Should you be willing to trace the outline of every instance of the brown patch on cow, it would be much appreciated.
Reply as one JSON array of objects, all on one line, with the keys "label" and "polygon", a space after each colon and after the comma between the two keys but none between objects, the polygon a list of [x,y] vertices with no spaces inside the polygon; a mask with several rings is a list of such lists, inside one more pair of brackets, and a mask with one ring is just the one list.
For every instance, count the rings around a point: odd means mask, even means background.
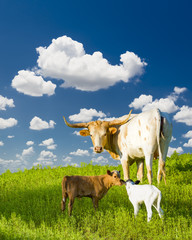
[{"label": "brown patch on cow", "polygon": [[138,134],[139,132],[139,136],[141,136],[141,131],[139,129]]},{"label": "brown patch on cow", "polygon": [[148,125],[146,125],[146,129],[149,131],[150,131],[150,127],[149,129]]},{"label": "brown patch on cow", "polygon": [[144,141],[146,141],[146,137],[145,136]]},{"label": "brown patch on cow", "polygon": [[141,125],[140,119],[139,118],[138,123],[140,127]]}]

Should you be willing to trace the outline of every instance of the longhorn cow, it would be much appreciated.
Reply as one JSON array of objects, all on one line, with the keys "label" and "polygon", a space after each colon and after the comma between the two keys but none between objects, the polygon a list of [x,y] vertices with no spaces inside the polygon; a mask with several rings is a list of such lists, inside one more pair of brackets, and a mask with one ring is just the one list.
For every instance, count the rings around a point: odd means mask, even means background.
[{"label": "longhorn cow", "polygon": [[122,165],[125,180],[130,179],[129,167],[136,161],[137,167],[137,178],[142,182],[144,167],[144,157],[146,162],[147,172],[147,176],[149,184],[152,184],[152,164],[153,158],[159,157],[157,180],[159,184],[163,174],[165,184],[166,182],[165,163],[169,145],[172,135],[172,125],[167,117],[158,109],[157,108],[138,114],[131,114],[132,109],[129,114],[111,121],[102,121],[98,120],[85,123],[79,123],[71,124],[63,117],[67,126],[74,128],[87,128],[80,131],[80,136],[90,136],[92,140],[95,153],[101,153],[105,148],[110,153],[113,159],[120,160]]}]

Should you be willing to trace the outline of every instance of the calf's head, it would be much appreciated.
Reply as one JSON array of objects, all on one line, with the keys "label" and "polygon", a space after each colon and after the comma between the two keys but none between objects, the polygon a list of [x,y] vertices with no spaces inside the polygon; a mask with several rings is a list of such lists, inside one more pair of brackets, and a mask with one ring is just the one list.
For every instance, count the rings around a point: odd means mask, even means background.
[{"label": "calf's head", "polygon": [[103,152],[104,148],[106,145],[107,144],[109,135],[114,134],[116,133],[117,129],[115,126],[122,125],[128,122],[129,119],[131,114],[132,110],[131,110],[128,115],[126,115],[120,118],[110,121],[99,121],[99,120],[86,123],[80,123],[72,124],[66,121],[67,120],[63,117],[65,122],[67,126],[74,128],[87,128],[82,130],[81,129],[80,134],[82,136],[90,136],[93,144],[93,148],[96,153],[100,153]]},{"label": "calf's head", "polygon": [[134,183],[134,181],[130,179],[126,181],[125,184],[127,189],[129,189],[132,185],[136,185],[140,183],[139,179],[138,181],[137,179]]},{"label": "calf's head", "polygon": [[109,182],[111,186],[116,186],[114,185],[120,186],[125,184],[124,180],[120,179],[120,171],[114,170],[112,172],[109,170],[107,170],[107,174],[111,177],[109,177]]}]

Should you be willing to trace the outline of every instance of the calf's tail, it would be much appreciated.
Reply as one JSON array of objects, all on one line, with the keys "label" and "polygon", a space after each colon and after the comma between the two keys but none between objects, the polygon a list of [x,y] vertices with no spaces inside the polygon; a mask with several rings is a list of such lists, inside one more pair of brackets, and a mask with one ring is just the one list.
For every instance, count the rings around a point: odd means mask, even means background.
[{"label": "calf's tail", "polygon": [[62,184],[62,197],[61,206],[61,210],[64,211],[65,209],[66,201],[68,196],[67,191],[67,179],[66,175],[63,179]]}]

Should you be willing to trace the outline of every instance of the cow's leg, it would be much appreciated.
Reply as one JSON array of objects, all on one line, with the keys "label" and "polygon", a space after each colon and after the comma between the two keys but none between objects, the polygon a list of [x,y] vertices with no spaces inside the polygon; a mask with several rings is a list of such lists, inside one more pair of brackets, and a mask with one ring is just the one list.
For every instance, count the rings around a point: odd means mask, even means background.
[{"label": "cow's leg", "polygon": [[123,167],[124,179],[125,181],[129,179],[130,179],[129,166],[128,158],[126,157],[127,158],[123,157],[121,159],[122,169]]},{"label": "cow's leg", "polygon": [[98,198],[94,197],[92,199],[93,205],[95,209],[95,211],[98,207],[98,202],[99,202]]},{"label": "cow's leg", "polygon": [[[169,145],[168,143],[170,142],[164,142],[167,140],[163,141],[165,140],[161,140],[161,149],[162,153],[163,154],[159,154],[159,160],[158,173],[157,178],[158,184],[159,184],[163,174],[165,185],[166,183],[166,178],[165,163],[168,150],[168,145]],[[162,158],[161,156],[162,155]]]},{"label": "cow's leg", "polygon": [[136,162],[137,166],[137,179],[141,181],[142,182],[144,174],[144,159],[140,159],[142,160],[139,160]]},{"label": "cow's leg", "polygon": [[153,176],[152,172],[152,168],[153,154],[146,154],[145,157],[146,164],[147,170],[147,176],[149,184],[152,184],[152,176]]}]

